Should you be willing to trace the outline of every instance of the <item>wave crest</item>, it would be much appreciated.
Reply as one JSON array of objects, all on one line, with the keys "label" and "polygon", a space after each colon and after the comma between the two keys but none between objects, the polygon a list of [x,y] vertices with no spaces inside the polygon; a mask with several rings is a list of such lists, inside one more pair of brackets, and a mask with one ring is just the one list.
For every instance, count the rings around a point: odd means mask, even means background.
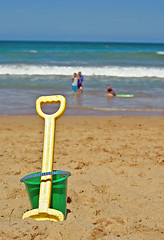
[{"label": "wave crest", "polygon": [[160,51],[156,52],[156,53],[160,55],[164,55],[164,51]]},{"label": "wave crest", "polygon": [[53,75],[70,76],[75,72],[81,71],[85,76],[98,76],[119,77],[134,77],[138,78],[143,77],[151,77],[164,78],[164,68],[160,67],[127,67],[115,66],[93,67],[69,66],[50,66],[40,65],[42,66],[37,65],[13,64],[3,64],[5,65],[0,65],[0,75]]}]

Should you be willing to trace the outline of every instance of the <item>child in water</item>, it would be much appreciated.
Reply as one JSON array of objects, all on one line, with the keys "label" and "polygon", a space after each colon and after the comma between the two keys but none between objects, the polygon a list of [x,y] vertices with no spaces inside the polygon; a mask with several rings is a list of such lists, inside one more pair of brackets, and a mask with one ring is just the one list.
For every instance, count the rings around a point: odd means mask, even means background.
[{"label": "child in water", "polygon": [[75,72],[74,75],[72,77],[72,93],[73,93],[77,92],[78,88],[78,80],[77,75]]},{"label": "child in water", "polygon": [[84,79],[84,78],[81,72],[78,72],[78,91],[82,93],[83,93]]},{"label": "child in water", "polygon": [[110,85],[108,83],[107,88],[107,96],[111,96],[110,97],[116,96],[115,92],[111,89]]}]

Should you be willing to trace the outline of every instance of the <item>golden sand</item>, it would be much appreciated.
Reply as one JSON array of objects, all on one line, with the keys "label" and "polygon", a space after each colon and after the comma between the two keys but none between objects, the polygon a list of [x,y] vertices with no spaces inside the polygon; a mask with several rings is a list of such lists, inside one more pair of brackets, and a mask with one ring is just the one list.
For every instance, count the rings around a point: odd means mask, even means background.
[{"label": "golden sand", "polygon": [[120,239],[124,240],[131,239],[159,240],[164,239],[164,193],[163,189],[164,185],[164,117],[63,117],[56,122],[55,148],[54,159],[54,169],[66,170],[71,172],[72,176],[68,178],[68,191],[67,195],[70,201],[67,205],[68,211],[67,219],[63,222],[57,222],[45,221],[39,222],[32,219],[26,219],[22,220],[22,214],[31,208],[29,199],[23,183],[20,183],[20,179],[28,174],[36,172],[41,170],[42,160],[44,121],[38,117],[27,116],[0,116],[0,123],[1,136],[0,149],[0,163],[1,167],[0,184],[0,239],[9,239],[38,240],[43,239],[54,240],[75,240]]}]

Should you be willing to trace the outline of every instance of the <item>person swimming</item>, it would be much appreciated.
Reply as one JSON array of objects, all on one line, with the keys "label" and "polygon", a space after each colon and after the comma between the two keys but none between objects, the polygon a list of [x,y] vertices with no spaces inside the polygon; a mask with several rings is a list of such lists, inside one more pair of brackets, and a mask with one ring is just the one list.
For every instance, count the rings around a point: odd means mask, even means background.
[{"label": "person swimming", "polygon": [[107,96],[114,97],[112,96],[116,96],[115,92],[113,91],[109,84],[107,86]]}]

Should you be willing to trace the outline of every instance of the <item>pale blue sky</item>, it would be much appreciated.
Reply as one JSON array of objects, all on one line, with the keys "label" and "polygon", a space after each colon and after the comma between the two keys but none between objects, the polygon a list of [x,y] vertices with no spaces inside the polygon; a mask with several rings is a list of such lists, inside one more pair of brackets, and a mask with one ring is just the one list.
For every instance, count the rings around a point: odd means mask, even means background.
[{"label": "pale blue sky", "polygon": [[125,42],[160,42],[164,43],[164,0],[85,0],[81,1],[75,0],[0,0],[0,40],[36,40],[67,41],[110,41]]}]

